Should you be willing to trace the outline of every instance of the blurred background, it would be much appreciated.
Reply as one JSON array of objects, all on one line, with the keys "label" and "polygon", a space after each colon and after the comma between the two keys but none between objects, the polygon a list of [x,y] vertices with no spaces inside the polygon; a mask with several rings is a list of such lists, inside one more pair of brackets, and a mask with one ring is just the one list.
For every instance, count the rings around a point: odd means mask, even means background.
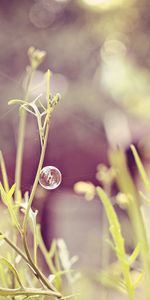
[{"label": "blurred background", "polygon": [[[42,223],[42,230],[47,246],[53,237],[61,237],[65,239],[71,253],[79,255],[80,264],[84,268],[96,268],[102,264],[100,256],[101,250],[101,208],[98,201],[86,202],[72,191],[74,183],[80,180],[92,182],[98,184],[95,177],[97,163],[108,163],[107,152],[109,146],[121,146],[128,154],[130,163],[129,145],[134,142],[142,154],[143,161],[149,166],[149,140],[150,132],[149,128],[150,114],[150,75],[149,71],[150,63],[150,16],[149,11],[150,5],[148,0],[139,1],[133,0],[30,0],[23,1],[15,0],[0,0],[0,102],[0,146],[5,158],[11,184],[14,182],[14,173],[17,141],[18,117],[18,107],[8,106],[8,99],[23,97],[23,80],[27,63],[28,65],[27,49],[31,46],[46,51],[47,55],[44,62],[36,73],[33,84],[38,87],[35,92],[35,96],[42,92],[42,83],[44,73],[49,67],[53,74],[51,85],[52,93],[60,92],[62,98],[54,113],[52,123],[44,165],[53,165],[60,169],[63,178],[61,186],[54,191],[47,192],[39,186],[34,204],[40,211],[39,218]],[[25,145],[22,180],[22,191],[31,190],[39,158],[40,146],[36,121],[32,117],[28,116]]]}]

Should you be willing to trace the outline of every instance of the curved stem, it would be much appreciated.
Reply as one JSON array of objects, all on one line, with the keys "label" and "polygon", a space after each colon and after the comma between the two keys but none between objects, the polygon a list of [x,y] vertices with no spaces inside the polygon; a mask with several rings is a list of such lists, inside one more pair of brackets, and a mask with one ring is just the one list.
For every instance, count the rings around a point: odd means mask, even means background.
[{"label": "curved stem", "polygon": [[[5,242],[11,247],[21,256],[31,269],[36,277],[40,279],[41,279],[41,281],[48,289],[53,288],[53,290],[55,290],[52,285],[52,287],[51,287],[49,282],[41,272],[35,266],[31,258],[27,247],[26,252],[27,254],[28,252],[28,257],[25,256],[25,255],[20,248],[19,248],[14,244],[6,237],[4,237]],[[26,248],[26,243],[25,246]],[[29,257],[30,259],[27,258]]]},{"label": "curved stem", "polygon": [[[43,163],[45,155],[46,147],[47,143],[50,124],[50,120],[51,112],[48,108],[48,110],[46,118],[47,122],[44,140],[40,157],[39,163],[34,182],[31,193],[29,199],[23,223],[22,232],[22,239],[27,258],[27,260],[29,264],[37,276],[43,284],[45,286],[50,290],[56,293],[58,293],[54,286],[51,284],[45,276],[38,268],[35,264],[33,260],[28,247],[27,236],[27,227],[29,214],[31,207],[35,194],[39,179],[40,175],[40,173]],[[19,132],[19,141],[17,154],[16,165],[16,194],[15,196],[17,200],[17,196],[18,192],[20,189],[20,183],[21,173],[22,161],[23,151],[24,139],[24,135],[26,119],[26,113],[23,109],[22,114],[20,121]],[[29,87],[31,80],[33,71],[32,68],[29,74],[27,85],[27,90],[25,100],[27,100],[28,96]],[[49,87],[49,72],[48,74],[48,89]]]},{"label": "curved stem", "polygon": [[42,149],[40,158],[38,167],[36,175],[32,189],[29,199],[29,200],[23,224],[23,234],[26,235],[27,227],[28,217],[31,206],[34,198],[35,194],[39,179],[41,170],[44,160],[46,149],[47,142],[48,138],[49,129],[50,125],[50,121],[47,125],[44,141],[44,143]]},{"label": "curved stem", "polygon": [[27,227],[29,212],[33,201],[38,183],[40,175],[40,172],[43,164],[46,148],[49,130],[50,125],[50,121],[47,125],[44,142],[42,149],[38,167],[36,175],[33,186],[29,200],[23,224],[23,228],[22,233],[24,248],[28,259],[31,265],[31,266],[37,275],[37,276],[47,288],[54,290],[56,290],[54,286],[50,283],[44,275],[37,267],[34,263],[29,251],[26,235],[27,233]]},{"label": "curved stem", "polygon": [[25,255],[20,248],[19,248],[14,244],[6,237],[4,237],[5,242],[17,252],[27,263],[28,265],[29,263],[29,261]]}]

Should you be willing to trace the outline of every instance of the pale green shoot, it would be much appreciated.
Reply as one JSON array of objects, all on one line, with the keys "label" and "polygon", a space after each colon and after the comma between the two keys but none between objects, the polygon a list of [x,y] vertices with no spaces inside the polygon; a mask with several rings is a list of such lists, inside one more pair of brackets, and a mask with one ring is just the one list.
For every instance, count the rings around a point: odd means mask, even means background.
[{"label": "pale green shoot", "polygon": [[109,199],[103,189],[99,187],[97,187],[97,191],[98,195],[102,202],[106,213],[110,228],[110,230],[115,246],[116,255],[119,261],[122,268],[122,272],[124,279],[124,283],[126,287],[129,297],[130,300],[134,300],[134,287],[131,279],[130,272],[130,268],[125,250],[124,240],[121,231],[121,229],[119,221],[115,211]]},{"label": "pale green shoot", "polygon": [[142,180],[145,188],[150,195],[150,183],[147,175],[144,168],[141,160],[134,145],[131,145],[131,150],[133,154],[138,170]]}]

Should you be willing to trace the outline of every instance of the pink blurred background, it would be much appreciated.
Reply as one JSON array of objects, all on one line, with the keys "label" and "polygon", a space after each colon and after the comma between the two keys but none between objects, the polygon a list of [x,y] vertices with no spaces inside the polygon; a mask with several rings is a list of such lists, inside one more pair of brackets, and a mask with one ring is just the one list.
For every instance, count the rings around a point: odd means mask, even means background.
[{"label": "pink blurred background", "polygon": [[[42,223],[42,229],[45,240],[48,246],[53,237],[64,237],[72,253],[80,254],[80,261],[85,265],[90,262],[91,266],[100,264],[100,243],[94,243],[98,236],[101,240],[101,211],[99,202],[87,203],[73,192],[73,184],[80,180],[89,181],[98,184],[95,178],[97,163],[107,163],[107,153],[108,145],[114,146],[121,145],[127,152],[131,142],[136,143],[138,150],[142,149],[143,159],[148,162],[149,158],[148,152],[149,146],[150,92],[149,75],[150,59],[150,26],[149,1],[145,0],[141,2],[134,0],[127,1],[103,0],[40,0],[36,1],[0,0],[0,75],[1,106],[0,123],[0,146],[5,158],[11,185],[14,181],[14,174],[17,140],[18,118],[18,108],[8,106],[8,100],[14,98],[22,98],[23,93],[22,85],[25,69],[28,63],[27,50],[30,46],[47,51],[47,56],[36,75],[36,84],[40,83],[44,72],[50,67],[53,74],[52,83],[52,93],[60,92],[62,98],[54,113],[52,123],[44,165],[53,165],[60,169],[63,179],[61,186],[55,191],[47,192],[39,186],[34,206],[40,210],[39,218]],[[36,123],[34,119],[28,116],[25,145],[22,180],[22,191],[31,190],[39,158],[40,146]]]}]

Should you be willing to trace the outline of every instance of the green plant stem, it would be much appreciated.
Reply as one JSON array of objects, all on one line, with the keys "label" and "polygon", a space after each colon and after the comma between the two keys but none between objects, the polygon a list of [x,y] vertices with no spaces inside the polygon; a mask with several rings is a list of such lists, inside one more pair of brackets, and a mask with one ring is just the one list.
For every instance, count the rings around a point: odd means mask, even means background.
[{"label": "green plant stem", "polygon": [[150,298],[150,266],[149,247],[148,241],[147,239],[145,227],[141,212],[140,208],[138,207],[136,202],[134,201],[136,200],[131,197],[130,198],[131,208],[128,212],[130,218],[133,223],[135,232],[137,237],[137,241],[139,242],[141,251],[141,256],[143,265],[145,272],[145,279],[146,277],[145,284],[145,296],[146,300],[149,300]]},{"label": "green plant stem", "polygon": [[62,297],[60,293],[48,290],[37,289],[27,288],[21,289],[23,288],[19,289],[21,288],[14,289],[4,288],[0,288],[0,295],[5,297],[9,296],[13,297],[15,296],[19,296],[23,295],[27,297],[32,296],[38,296],[36,295],[42,296],[40,295],[54,296],[58,298],[61,298]]},{"label": "green plant stem", "polygon": [[[41,153],[38,167],[34,182],[31,193],[29,199],[23,223],[22,232],[22,238],[24,247],[27,257],[28,262],[31,267],[34,271],[36,275],[40,280],[47,288],[55,293],[55,295],[60,295],[55,288],[48,280],[35,264],[33,260],[28,247],[27,238],[27,227],[29,214],[31,207],[35,194],[39,179],[40,175],[40,173],[43,163],[45,155],[46,147],[47,143],[50,124],[50,118],[51,112],[52,111],[48,110],[47,117],[47,122],[44,140]],[[15,199],[17,200],[18,193],[20,189],[21,174],[22,164],[23,151],[24,143],[24,136],[26,120],[26,113],[23,109],[20,121],[19,130],[19,136],[17,153],[16,164],[16,175],[15,173],[16,181],[16,190]],[[25,101],[27,101],[29,89],[30,84],[33,72],[33,70],[31,69],[28,77],[27,88],[25,99]],[[49,80],[49,75],[48,78]]]},{"label": "green plant stem", "polygon": [[[27,111],[23,110],[21,112],[19,124],[18,137],[17,153],[16,158],[15,178],[16,186],[15,197],[15,201],[17,201],[18,191],[19,193],[21,181],[22,166],[22,162],[24,145],[24,143],[25,128],[26,122],[26,112]],[[30,67],[27,80],[27,86],[25,96],[25,101],[29,100],[28,99],[29,89],[34,70]]]},{"label": "green plant stem", "polygon": [[[31,270],[32,268],[34,272],[34,276],[35,274],[37,278],[38,277],[41,281],[48,289],[52,289],[56,292],[57,292],[53,286],[51,285],[47,279],[34,264],[30,256],[30,259],[30,260],[27,258],[21,250],[20,248],[19,248],[15,245],[6,237],[4,237],[4,239],[8,245],[9,243],[9,245],[24,259],[30,268],[31,265]],[[28,248],[25,250],[28,252]],[[29,256],[31,255],[28,253],[28,257]]]},{"label": "green plant stem", "polygon": [[45,276],[34,263],[30,254],[26,238],[26,236],[23,237],[23,242],[25,250],[26,253],[29,261],[29,264],[34,271],[35,273],[37,278],[40,279],[44,286],[46,286],[48,289],[56,291],[55,287],[53,286]]},{"label": "green plant stem", "polygon": [[[20,248],[19,248],[14,244],[6,237],[4,237],[5,242],[8,244],[9,244],[9,246],[13,248],[24,260],[28,265],[29,267],[31,266],[31,267],[32,272],[33,270],[33,265],[32,267],[30,264],[30,262],[26,256],[25,255]],[[37,275],[37,272],[36,274],[34,269],[34,275],[36,275],[36,277],[41,277]],[[46,285],[47,287],[47,284]]]},{"label": "green plant stem", "polygon": [[29,200],[23,224],[23,235],[26,235],[27,227],[28,217],[31,206],[34,198],[35,194],[39,179],[40,175],[40,173],[44,160],[46,149],[47,142],[48,138],[49,129],[50,125],[50,121],[47,125],[44,141],[44,143],[42,149],[40,158],[38,167],[36,175],[33,186],[29,199]]},{"label": "green plant stem", "polygon": [[130,300],[134,300],[134,287],[131,280],[130,272],[130,268],[128,264],[124,262],[122,264],[123,273],[127,288],[129,299]]},{"label": "green plant stem", "polygon": [[54,275],[57,271],[54,265],[52,260],[52,256],[50,256],[48,251],[47,250],[42,237],[41,232],[42,231],[38,230],[38,244],[40,249],[47,264],[49,268],[50,272],[52,272]]},{"label": "green plant stem", "polygon": [[[46,132],[45,134],[44,143],[42,149],[38,167],[32,190],[30,195],[28,204],[23,224],[22,236],[23,240],[24,248],[28,259],[30,263],[32,268],[33,268],[37,275],[37,276],[47,288],[55,290],[55,288],[47,279],[44,275],[37,267],[34,263],[30,253],[29,250],[27,240],[27,229],[28,217],[31,206],[33,201],[38,183],[40,175],[40,172],[43,164],[46,148],[49,130],[50,125],[50,121],[47,124]],[[50,120],[50,118],[48,119]]]},{"label": "green plant stem", "polygon": [[[45,276],[38,268],[35,264],[33,260],[28,247],[27,238],[27,227],[29,214],[31,207],[35,194],[39,179],[40,175],[40,172],[43,164],[46,148],[47,143],[50,124],[50,111],[48,111],[47,116],[47,123],[44,141],[41,153],[38,167],[33,186],[29,199],[23,223],[22,232],[22,238],[24,247],[27,257],[29,264],[34,271],[36,275],[40,280],[47,288],[56,292],[56,290],[54,286],[49,282]],[[24,111],[20,123],[20,127],[22,131],[20,131],[21,136],[21,138],[19,134],[20,141],[19,141],[17,157],[16,167],[17,191],[18,192],[20,188],[20,173],[22,161],[23,148],[25,124],[26,119],[26,115]],[[27,101],[29,87],[33,72],[31,68],[31,70],[28,78],[27,89],[26,98],[25,100]],[[16,196],[17,198],[17,193]]]},{"label": "green plant stem", "polygon": [[134,300],[134,286],[131,279],[130,272],[130,266],[127,260],[126,255],[124,241],[121,231],[121,227],[119,222],[118,217],[109,198],[103,189],[99,187],[97,187],[97,191],[98,195],[101,200],[105,210],[109,224],[110,228],[110,231],[115,245],[115,249],[116,255],[120,263],[122,270],[122,272],[126,286],[127,292],[128,292],[129,300]]},{"label": "green plant stem", "polygon": [[[145,287],[146,293],[146,300],[150,300],[150,265],[149,250],[149,246],[147,238],[144,224],[143,219],[141,213],[139,199],[138,194],[128,168],[125,154],[124,153],[121,149],[115,151],[111,150],[109,153],[109,157],[111,165],[116,169],[117,173],[117,175],[116,182],[118,186],[120,191],[126,194],[129,199],[128,214],[135,234],[134,237],[135,242],[140,244],[141,254],[142,261],[146,275],[146,289]],[[132,149],[136,161],[138,166],[141,171],[141,176],[146,182],[146,186],[148,186],[148,182],[143,167],[141,167],[141,162],[138,157],[136,150],[132,145],[131,147],[131,151]]]},{"label": "green plant stem", "polygon": [[4,188],[7,193],[9,190],[9,186],[7,174],[6,167],[4,159],[2,152],[1,150],[0,153],[0,164],[2,175]]},{"label": "green plant stem", "polygon": [[6,237],[4,237],[5,242],[17,252],[27,263],[28,265],[29,263],[29,262],[27,258],[20,248],[19,248],[14,244]]}]

